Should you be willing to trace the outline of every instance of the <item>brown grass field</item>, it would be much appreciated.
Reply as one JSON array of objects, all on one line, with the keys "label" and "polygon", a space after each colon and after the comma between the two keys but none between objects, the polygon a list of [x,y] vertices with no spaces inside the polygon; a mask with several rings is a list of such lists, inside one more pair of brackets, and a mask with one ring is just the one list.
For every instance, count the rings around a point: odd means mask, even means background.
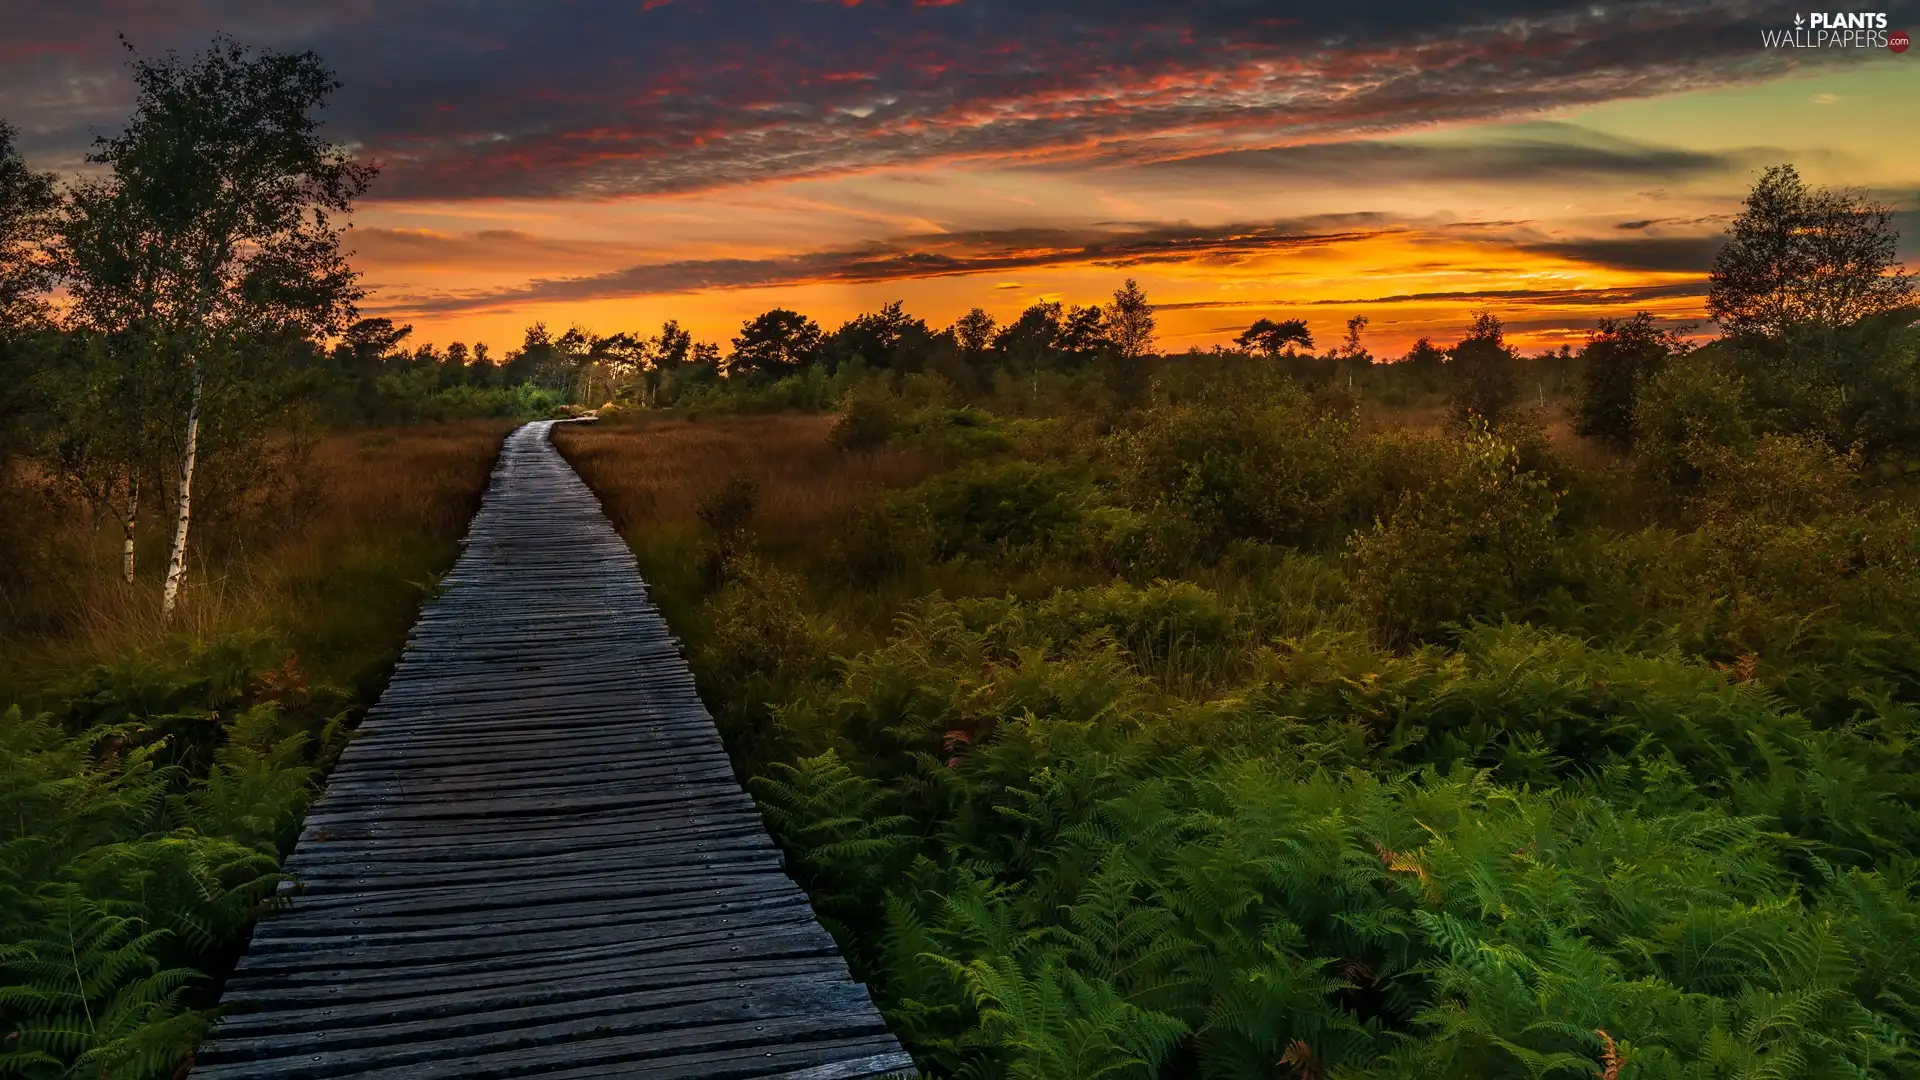
[{"label": "brown grass field", "polygon": [[[827,441],[836,417],[777,414],[689,419],[640,415],[586,425],[559,425],[554,436],[561,450],[593,490],[636,556],[652,597],[681,637],[696,641],[704,631],[702,605],[709,589],[701,568],[708,532],[696,516],[700,499],[742,474],[755,485],[755,505],[749,525],[756,553],[788,566],[819,568],[832,557],[832,545],[850,516],[882,490],[910,486],[943,468],[935,455],[893,449],[867,454],[841,452]],[[948,582],[902,583],[889,590],[821,592],[828,574],[805,575],[811,609],[847,625],[864,624],[870,632],[885,633],[906,590],[930,591]]]},{"label": "brown grass field", "polygon": [[927,455],[892,450],[869,454],[845,454],[827,442],[834,416],[766,415],[717,417],[698,420],[640,417],[556,427],[555,439],[570,462],[600,497],[609,516],[625,536],[639,529],[694,527],[699,499],[740,474],[752,479],[757,493],[753,527],[764,543],[774,546],[815,539],[880,489],[909,486],[938,470],[938,461]]},{"label": "brown grass field", "polygon": [[158,521],[150,521],[140,540],[140,581],[130,589],[118,580],[119,548],[116,524],[92,521],[85,509],[35,477],[20,477],[10,501],[23,510],[0,539],[0,554],[9,568],[0,577],[0,708],[13,701],[43,705],[59,684],[92,665],[169,640],[205,641],[225,634],[249,632],[274,634],[296,653],[309,674],[364,693],[377,687],[428,587],[451,564],[510,422],[481,421],[335,435],[319,439],[300,477],[306,505],[276,510],[272,517],[202,534],[183,609],[171,626],[159,616],[158,585],[167,539]]}]

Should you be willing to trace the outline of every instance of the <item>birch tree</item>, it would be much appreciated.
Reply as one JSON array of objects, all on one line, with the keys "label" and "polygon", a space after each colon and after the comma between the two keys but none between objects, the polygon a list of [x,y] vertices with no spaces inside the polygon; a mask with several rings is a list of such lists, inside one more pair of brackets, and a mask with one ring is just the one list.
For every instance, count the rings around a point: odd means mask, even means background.
[{"label": "birch tree", "polygon": [[48,418],[35,438],[40,464],[93,507],[95,514],[109,516],[117,522],[121,533],[120,577],[128,586],[135,582],[136,537],[142,509],[142,491],[153,487],[147,480],[153,464],[154,422],[146,406],[155,399],[155,383],[165,375],[152,364],[140,341],[129,336],[82,332],[63,335],[56,348],[44,349],[37,372],[37,398]]},{"label": "birch tree", "polygon": [[362,293],[342,251],[340,221],[366,189],[375,171],[321,137],[316,114],[339,84],[315,54],[248,50],[230,38],[219,38],[196,59],[131,57],[137,94],[135,114],[122,134],[100,138],[88,160],[107,167],[106,176],[76,185],[62,235],[76,323],[138,342],[162,371],[148,415],[165,420],[169,435],[163,473],[168,479],[173,522],[161,604],[169,616],[176,610],[187,569],[197,470],[209,439],[237,453],[222,418],[249,415],[248,389],[289,339],[330,336],[349,320]]}]

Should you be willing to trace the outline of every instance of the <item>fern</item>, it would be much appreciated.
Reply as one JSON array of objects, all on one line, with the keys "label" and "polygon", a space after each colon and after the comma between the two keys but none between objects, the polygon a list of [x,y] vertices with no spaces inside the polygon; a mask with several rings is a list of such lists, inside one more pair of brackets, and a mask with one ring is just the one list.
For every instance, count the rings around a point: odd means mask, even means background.
[{"label": "fern", "polygon": [[1175,1018],[1143,1010],[1124,1001],[1108,983],[1083,977],[1049,958],[1033,973],[1024,972],[1013,957],[1000,956],[963,964],[945,961],[951,971],[964,983],[981,1015],[981,1041],[1006,1055],[1004,1071],[983,1072],[978,1066],[962,1071],[967,1075],[1004,1076],[1021,1080],[1144,1080],[1154,1076],[1187,1028]]},{"label": "fern", "polygon": [[0,950],[0,968],[6,972],[6,986],[0,990],[0,1007],[15,1018],[16,1068],[70,1061],[79,1075],[166,1076],[185,1055],[207,1026],[204,1014],[180,1009],[181,994],[201,976],[187,968],[159,969],[152,956],[169,933],[162,929],[140,931],[138,919],[113,913],[108,905],[89,900],[75,885],[57,886],[42,904],[46,915],[40,934]]}]

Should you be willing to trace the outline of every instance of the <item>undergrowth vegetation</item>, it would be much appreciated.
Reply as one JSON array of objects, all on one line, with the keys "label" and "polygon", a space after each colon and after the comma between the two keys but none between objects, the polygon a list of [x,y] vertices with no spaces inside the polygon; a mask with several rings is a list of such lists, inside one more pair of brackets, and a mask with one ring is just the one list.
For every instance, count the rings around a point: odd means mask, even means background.
[{"label": "undergrowth vegetation", "polygon": [[12,707],[0,706],[0,1076],[139,1078],[177,1075],[207,1025],[217,990],[260,910],[275,897],[279,863],[352,721],[383,684],[423,596],[452,561],[507,424],[441,427],[322,438],[286,488],[306,495],[232,520],[208,549],[178,620],[167,626],[157,616],[153,586],[127,586],[113,575],[118,528],[97,529],[81,507],[30,475],[11,476],[24,517],[8,523],[0,646],[0,685]]},{"label": "undergrowth vegetation", "polygon": [[[1817,435],[1768,422],[1711,356],[1674,363],[1642,392],[1633,450],[1565,452],[1559,403],[1489,423],[1398,423],[1268,368],[1168,360],[1138,410],[1095,398],[1024,418],[879,393],[853,397],[832,427],[787,417],[569,431],[560,439],[632,542],[691,656],[736,762],[822,917],[928,1074],[972,1077],[1920,1077],[1920,751],[1920,521],[1909,492]],[[724,515],[662,490],[653,456],[698,437],[703,453],[672,457],[714,492],[771,441],[805,469],[763,465]]]}]

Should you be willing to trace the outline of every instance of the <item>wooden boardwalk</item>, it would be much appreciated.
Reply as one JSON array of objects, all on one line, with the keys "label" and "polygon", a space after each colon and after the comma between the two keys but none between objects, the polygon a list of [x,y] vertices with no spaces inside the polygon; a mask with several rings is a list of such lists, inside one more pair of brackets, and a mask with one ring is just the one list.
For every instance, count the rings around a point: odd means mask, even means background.
[{"label": "wooden boardwalk", "polygon": [[768,1077],[826,1080],[912,1073],[912,1065],[814,916],[738,783],[673,637],[647,596],[633,558],[589,491],[550,444],[550,421],[525,425],[508,438],[461,557],[421,616],[391,681],[312,809],[287,867],[299,883],[287,908],[262,919],[223,996],[228,1011],[195,1059],[199,1079],[349,1077],[409,1080]]}]

